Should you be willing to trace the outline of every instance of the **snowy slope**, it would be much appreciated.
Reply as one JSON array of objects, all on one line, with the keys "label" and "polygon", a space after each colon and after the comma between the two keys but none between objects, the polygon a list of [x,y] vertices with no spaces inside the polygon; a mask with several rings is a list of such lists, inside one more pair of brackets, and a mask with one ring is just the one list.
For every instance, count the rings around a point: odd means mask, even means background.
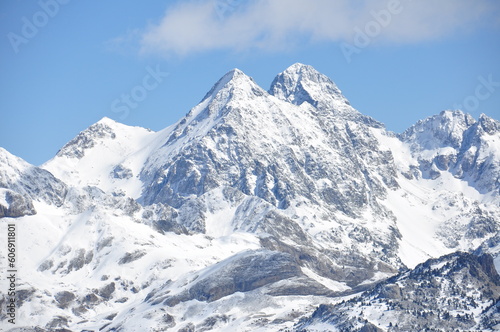
[{"label": "snowy slope", "polygon": [[159,134],[143,128],[127,126],[116,122],[108,118],[104,118],[85,130],[63,147],[54,158],[40,166],[49,171],[64,182],[73,186],[96,186],[107,192],[122,191],[131,197],[138,197],[142,188],[137,176],[149,153],[154,140]]}]

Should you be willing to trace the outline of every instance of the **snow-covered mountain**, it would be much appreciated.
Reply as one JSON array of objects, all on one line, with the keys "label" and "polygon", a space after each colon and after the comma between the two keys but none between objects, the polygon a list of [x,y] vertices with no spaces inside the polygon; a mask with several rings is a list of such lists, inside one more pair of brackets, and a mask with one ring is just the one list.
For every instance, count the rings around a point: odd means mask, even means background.
[{"label": "snow-covered mountain", "polygon": [[[437,269],[450,284],[460,283],[448,266],[463,260],[483,266],[490,254],[500,269],[500,246],[493,240],[499,237],[500,203],[500,123],[482,114],[477,121],[461,111],[446,111],[419,122],[400,135],[387,131],[382,124],[354,109],[331,80],[310,66],[296,63],[277,76],[267,92],[237,68],[225,74],[183,119],[159,132],[124,125],[105,118],[81,132],[44,165],[36,168],[0,148],[0,223],[17,222],[22,253],[20,268],[18,325],[48,330],[157,331],[170,329],[174,331],[277,331],[281,329],[313,330],[320,320],[323,329],[364,328],[362,324],[351,324],[355,305],[338,307],[351,315],[330,319],[323,306],[321,319],[316,308],[321,304],[334,306],[353,294],[366,291],[356,299],[364,303],[380,297],[373,295],[383,285],[397,282],[398,287],[415,287],[414,274],[430,259],[448,260],[447,270]],[[399,312],[393,308],[395,314],[386,319],[366,318],[373,328],[386,329]],[[472,277],[497,293],[496,275],[488,265],[488,278]],[[485,322],[452,325],[457,328],[493,326],[495,314],[489,313]],[[452,254],[479,249],[481,254]],[[5,311],[0,312],[0,325],[6,322]],[[496,298],[489,293],[484,306]],[[429,306],[441,306],[439,298]],[[3,311],[6,296],[0,298]]]}]

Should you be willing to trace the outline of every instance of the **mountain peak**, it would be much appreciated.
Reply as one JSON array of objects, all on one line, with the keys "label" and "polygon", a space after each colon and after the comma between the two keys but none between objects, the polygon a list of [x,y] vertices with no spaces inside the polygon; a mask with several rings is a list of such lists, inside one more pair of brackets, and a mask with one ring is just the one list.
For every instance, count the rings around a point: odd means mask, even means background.
[{"label": "mountain peak", "polygon": [[307,102],[315,107],[326,108],[336,108],[340,105],[345,104],[349,104],[347,100],[342,94],[334,82],[324,75],[319,72],[311,66],[299,63],[295,63],[279,74],[276,77],[272,83],[269,93],[278,98],[297,105]]},{"label": "mountain peak", "polygon": [[105,116],[106,117],[101,118],[96,124],[101,124],[107,126],[114,126],[118,124],[119,123],[114,120]]},{"label": "mountain peak", "polygon": [[209,98],[212,98],[216,96],[218,92],[227,88],[228,89],[236,88],[241,89],[262,90],[255,82],[252,78],[248,76],[242,71],[236,68],[234,68],[228,72],[223,76],[217,82],[205,96],[202,100],[202,102]]},{"label": "mountain peak", "polygon": [[479,124],[482,128],[487,134],[492,135],[496,133],[500,133],[500,122],[484,114],[481,114],[478,121]]},{"label": "mountain peak", "polygon": [[81,159],[84,155],[86,150],[91,148],[95,145],[97,140],[107,137],[114,139],[116,135],[113,129],[115,122],[108,118],[104,117],[99,121],[78,134],[78,135],[66,144],[60,149],[56,155],[57,157],[66,156],[72,158],[76,158]]},{"label": "mountain peak", "polygon": [[297,73],[302,72],[307,72],[316,73],[320,74],[315,68],[310,65],[308,65],[301,63],[297,62],[287,68],[284,72],[293,72]]},{"label": "mountain peak", "polygon": [[246,78],[251,80],[251,78],[244,73],[244,72],[237,68],[234,68],[222,76],[222,78],[215,84],[220,83],[224,85],[224,84],[234,80],[243,79],[245,79]]},{"label": "mountain peak", "polygon": [[464,132],[475,123],[474,118],[470,115],[459,110],[445,110],[438,114],[419,121],[414,125],[405,131],[402,135],[403,140],[415,142],[424,149],[434,149],[439,147],[448,146],[455,148],[459,148],[462,143]]},{"label": "mountain peak", "polygon": [[235,76],[244,75],[246,76],[246,74],[244,74],[244,72],[237,68],[233,68],[233,69],[229,71],[229,72],[225,74],[228,75],[233,75],[233,77]]},{"label": "mountain peak", "polygon": [[439,114],[435,116],[439,118],[443,121],[451,122],[452,121],[463,121],[468,125],[472,125],[475,121],[471,115],[460,110],[444,110],[439,113]]}]

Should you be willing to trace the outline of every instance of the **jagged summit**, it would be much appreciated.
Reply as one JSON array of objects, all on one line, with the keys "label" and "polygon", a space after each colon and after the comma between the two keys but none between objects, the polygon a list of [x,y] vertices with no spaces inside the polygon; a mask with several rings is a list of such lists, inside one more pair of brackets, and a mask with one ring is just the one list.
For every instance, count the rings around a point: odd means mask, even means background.
[{"label": "jagged summit", "polygon": [[400,135],[401,140],[408,144],[413,154],[417,158],[422,176],[434,179],[440,178],[444,171],[449,172],[455,177],[466,181],[477,190],[482,193],[490,192],[494,195],[500,194],[500,182],[490,179],[497,179],[500,162],[497,151],[500,147],[500,140],[498,136],[500,129],[500,123],[482,114],[477,121],[470,115],[459,110],[447,110],[418,122]]},{"label": "jagged summit", "polygon": [[[194,138],[202,138],[209,132],[216,127],[227,121],[231,113],[248,113],[248,109],[255,106],[256,100],[266,99],[269,95],[250,77],[238,69],[233,69],[227,73],[215,83],[199,104],[194,107],[179,121],[174,125],[168,135],[165,145],[166,146],[184,139],[190,140]],[[239,126],[244,127],[245,123],[241,122]]]},{"label": "jagged summit", "polygon": [[460,110],[445,110],[438,114],[419,121],[401,134],[401,138],[406,141],[412,142],[412,147],[420,150],[422,149],[429,150],[446,147],[451,147],[455,149],[459,149],[463,143],[470,144],[472,139],[479,139],[484,133],[491,135],[500,132],[500,122],[491,118],[484,114],[480,115],[477,121],[471,115]]},{"label": "jagged summit", "polygon": [[419,121],[414,125],[406,130],[402,135],[403,140],[412,141],[415,148],[418,143],[418,147],[424,149],[434,149],[439,147],[448,146],[455,148],[457,148],[461,145],[463,138],[463,133],[476,122],[472,116],[459,110],[446,110],[437,115],[435,115]]},{"label": "jagged summit", "polygon": [[300,63],[295,63],[277,76],[272,83],[269,93],[280,99],[284,100],[297,105],[307,102],[314,106],[326,107],[333,106],[337,104],[349,104],[346,99],[333,81],[309,65],[305,65]]},{"label": "jagged summit", "polygon": [[330,78],[314,69],[312,66],[299,63],[295,63],[284,71],[275,77],[268,92],[275,97],[284,101],[297,105],[302,105],[305,103],[312,105],[318,112],[324,116],[328,116],[332,115],[338,118],[355,122],[362,123],[371,127],[382,128],[383,125],[372,118],[362,114],[350,105],[350,103],[345,97],[337,86]]},{"label": "jagged summit", "polygon": [[500,132],[500,121],[494,119],[482,113],[479,117],[478,122],[481,127],[483,131],[490,135]]},{"label": "jagged summit", "polygon": [[210,90],[203,98],[201,102],[203,102],[210,98],[214,98],[221,90],[249,90],[263,90],[256,84],[254,80],[239,69],[236,68],[231,70],[227,73],[220,79],[214,85]]}]

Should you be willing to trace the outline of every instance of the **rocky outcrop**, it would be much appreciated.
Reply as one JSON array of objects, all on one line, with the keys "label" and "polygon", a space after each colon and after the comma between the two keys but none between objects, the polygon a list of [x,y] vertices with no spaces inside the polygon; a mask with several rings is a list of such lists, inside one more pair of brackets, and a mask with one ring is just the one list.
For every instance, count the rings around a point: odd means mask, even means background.
[{"label": "rocky outcrop", "polygon": [[31,198],[26,196],[21,195],[11,190],[5,189],[0,189],[0,218],[8,217],[13,218],[36,214],[36,211],[33,205]]}]

